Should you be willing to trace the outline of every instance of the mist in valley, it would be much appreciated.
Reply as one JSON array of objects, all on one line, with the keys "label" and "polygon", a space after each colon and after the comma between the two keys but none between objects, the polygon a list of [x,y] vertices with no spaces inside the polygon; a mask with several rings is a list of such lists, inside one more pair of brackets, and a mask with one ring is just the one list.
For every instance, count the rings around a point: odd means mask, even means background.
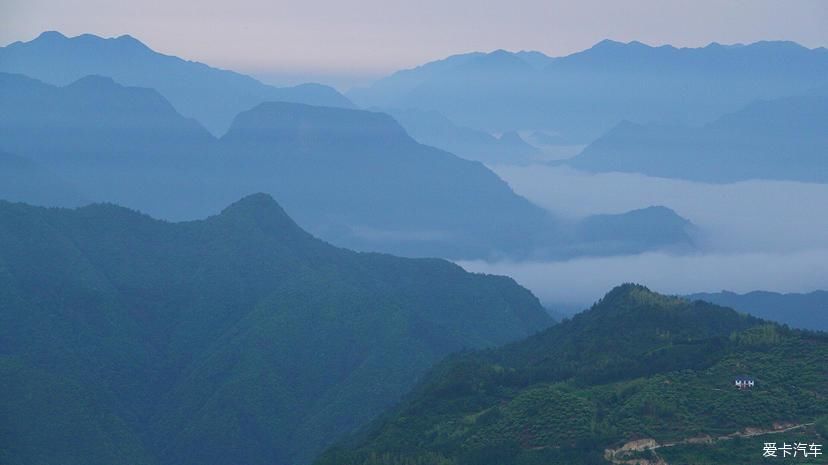
[{"label": "mist in valley", "polygon": [[760,289],[781,292],[805,292],[828,287],[828,217],[823,207],[828,204],[828,185],[793,182],[756,180],[727,184],[710,184],[621,173],[591,174],[560,166],[538,165],[527,166],[499,165],[490,167],[520,195],[557,214],[575,220],[593,214],[617,213],[654,205],[664,205],[690,221],[698,228],[694,239],[699,250],[688,255],[656,251],[639,254],[608,257],[588,257],[562,261],[462,261],[460,265],[471,271],[509,275],[534,292],[548,306],[570,312],[586,308],[612,286],[627,281],[642,283],[664,293],[681,294],[726,290],[744,292]]}]

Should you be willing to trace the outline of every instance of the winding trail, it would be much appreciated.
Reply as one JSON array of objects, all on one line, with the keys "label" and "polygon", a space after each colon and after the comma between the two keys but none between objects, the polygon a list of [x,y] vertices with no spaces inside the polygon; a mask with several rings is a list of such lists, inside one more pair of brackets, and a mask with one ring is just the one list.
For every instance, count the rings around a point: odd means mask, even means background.
[{"label": "winding trail", "polygon": [[[785,423],[775,423],[772,428],[750,428],[727,435],[715,437],[708,435],[688,438],[673,442],[659,443],[654,439],[641,439],[628,442],[616,449],[605,449],[604,458],[616,465],[670,465],[655,452],[657,449],[689,444],[710,444],[735,439],[782,433],[814,425],[814,422],[797,424]],[[629,459],[624,456],[633,452],[653,451],[654,459],[638,458]]]}]

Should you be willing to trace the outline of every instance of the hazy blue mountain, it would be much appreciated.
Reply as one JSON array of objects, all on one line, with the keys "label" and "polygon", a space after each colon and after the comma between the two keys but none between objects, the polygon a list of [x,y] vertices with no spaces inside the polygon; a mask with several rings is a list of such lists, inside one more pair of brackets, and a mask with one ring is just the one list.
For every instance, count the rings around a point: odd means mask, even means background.
[{"label": "hazy blue mountain", "polygon": [[51,30],[28,42],[16,42],[0,49],[0,71],[23,74],[56,85],[66,85],[88,75],[109,76],[122,85],[152,88],[168,99],[181,114],[195,118],[215,134],[223,134],[235,115],[265,101],[288,101],[318,105],[352,107],[352,103],[332,88],[317,84],[306,84],[285,88],[278,88],[264,84],[246,75],[211,67],[203,64],[156,52],[131,36],[125,35],[114,38],[103,38],[89,34],[69,38]]},{"label": "hazy blue mountain", "polygon": [[[85,199],[114,202],[166,219],[175,220],[200,218],[253,191],[276,194],[301,224],[323,239],[351,248],[390,252],[402,255],[465,258],[563,256],[612,250],[650,249],[647,242],[627,236],[606,247],[607,243],[586,244],[552,215],[512,192],[509,186],[479,162],[465,160],[444,151],[417,143],[390,116],[380,113],[287,103],[265,103],[239,115],[230,131],[218,141],[194,120],[182,117],[161,95],[150,89],[121,86],[109,78],[87,77],[63,87],[55,87],[21,75],[0,74],[0,149],[34,161],[80,189]],[[17,195],[11,199],[41,202],[41,198]],[[686,243],[684,234],[674,237],[676,245]]]},{"label": "hazy blue mountain", "polygon": [[556,59],[547,55],[541,52],[535,51],[527,51],[519,51],[514,54],[533,67],[537,69],[543,69],[547,67],[553,63]]},{"label": "hazy blue mountain", "polygon": [[[208,151],[215,143],[215,138],[194,120],[183,117],[159,94],[151,89],[121,86],[111,79],[98,76],[88,76],[63,87],[56,87],[21,75],[0,73],[0,150],[32,160],[79,189],[85,199],[120,203],[170,218],[188,211],[196,217],[221,208],[204,188],[202,179],[208,167]],[[38,204],[37,197],[8,197]],[[43,190],[51,189],[50,183],[45,183]],[[57,201],[56,206],[68,206]]]},{"label": "hazy blue mountain", "polygon": [[727,291],[723,291],[715,293],[698,293],[687,296],[687,298],[702,300],[729,307],[765,319],[782,323],[797,328],[824,331],[828,331],[828,291],[817,290],[807,294],[795,293],[780,293],[764,291],[755,291],[744,294],[739,294]]},{"label": "hazy blue mountain", "polygon": [[566,139],[561,137],[559,134],[551,134],[544,131],[534,131],[527,136],[531,142],[541,146],[546,146],[565,145]]},{"label": "hazy blue mountain", "polygon": [[60,88],[20,75],[0,73],[0,149],[34,160],[81,187],[91,200],[115,202],[169,219],[191,219],[206,215],[250,192],[263,191],[277,195],[302,224],[329,241],[362,249],[391,251],[416,256],[481,257],[497,253],[524,255],[555,238],[555,221],[550,214],[513,193],[506,184],[482,165],[415,142],[393,119],[385,114],[287,103],[266,103],[239,115],[231,130],[218,142],[195,121],[182,117],[161,95],[150,89],[121,86],[108,78],[90,76]]},{"label": "hazy blue mountain", "polygon": [[810,91],[806,93],[809,95],[828,96],[828,83],[825,83],[820,86],[810,89]]},{"label": "hazy blue mountain", "polygon": [[[400,404],[363,431],[322,455],[317,465],[528,465],[607,465],[625,463],[753,465],[764,441],[792,441],[792,437],[805,436],[828,440],[828,430],[807,428],[784,435],[780,423],[807,424],[828,419],[828,404],[819,400],[828,394],[828,334],[795,331],[711,303],[661,296],[641,286],[625,285],[614,289],[588,310],[521,341],[497,348],[452,355],[435,367]],[[733,386],[734,378],[747,373],[757,381],[753,390],[741,391]],[[621,449],[631,443],[660,445],[656,454]],[[706,442],[700,438],[730,436],[747,430],[758,437]],[[772,432],[762,437],[761,430]]]},{"label": "hazy blue mountain", "polygon": [[[239,115],[227,135],[220,140],[225,166],[219,170],[222,178],[233,177],[248,185],[253,180],[255,189],[273,193],[312,232],[335,243],[360,250],[377,250],[412,256],[433,255],[454,258],[485,257],[559,257],[587,254],[629,253],[668,247],[686,247],[692,244],[684,227],[690,224],[667,209],[655,209],[649,215],[636,212],[613,216],[617,220],[586,220],[572,232],[554,216],[513,193],[507,184],[478,162],[467,161],[446,152],[417,143],[388,115],[357,110],[335,109],[285,103],[267,103]],[[659,230],[660,238],[653,242],[651,228]]]},{"label": "hazy blue mountain", "polygon": [[219,142],[226,166],[219,172],[232,174],[247,184],[252,180],[257,189],[273,193],[299,221],[317,235],[352,248],[391,251],[408,255],[432,255],[453,257],[486,256],[493,253],[526,254],[556,238],[556,221],[550,214],[513,193],[506,183],[480,163],[462,159],[447,152],[417,143],[388,115],[374,112],[316,107],[289,103],[266,103],[239,115],[230,130]]},{"label": "hazy blue mountain", "polygon": [[480,161],[486,163],[501,163],[518,164],[531,162],[535,156],[539,155],[540,151],[521,138],[519,134],[512,132],[504,133],[499,138],[486,132],[466,127],[458,126],[437,111],[426,111],[415,109],[382,109],[393,117],[418,142],[445,150],[466,159]]},{"label": "hazy blue mountain", "polygon": [[639,253],[648,250],[678,248],[685,250],[692,249],[697,229],[692,223],[667,207],[658,205],[621,214],[600,214],[587,217],[577,224],[575,233],[585,253],[594,255],[607,254]]},{"label": "hazy blue mountain", "polygon": [[[512,54],[504,50],[498,50],[490,53],[476,52],[454,55],[446,58],[426,63],[415,68],[399,70],[387,77],[379,80],[367,87],[358,87],[349,91],[347,94],[363,105],[384,105],[399,98],[403,94],[413,91],[419,86],[432,80],[439,80],[470,68],[485,69],[487,65],[493,65],[492,73],[497,72],[497,57],[506,57],[512,64],[523,62],[523,66],[518,64],[517,69],[527,71],[537,68],[531,60],[526,60],[518,54]],[[496,58],[490,61],[489,56]]]},{"label": "hazy blue mountain", "polygon": [[[453,56],[412,69],[399,71],[374,83],[370,87],[353,89],[346,94],[361,106],[374,106],[382,108],[410,108],[439,112],[460,125],[497,133],[526,128],[524,125],[481,124],[481,120],[487,119],[494,112],[507,112],[511,114],[502,118],[524,118],[527,109],[517,103],[518,98],[526,101],[539,98],[534,84],[543,72],[520,57],[502,49],[489,53],[477,52]],[[503,88],[508,88],[508,95],[504,96]],[[482,112],[476,118],[473,112]]]},{"label": "hazy blue mountain", "polygon": [[536,298],[509,278],[466,273],[456,265],[438,259],[407,259],[338,249],[303,232],[269,196],[259,194],[245,198],[206,220],[170,224],[115,205],[99,204],[72,210],[40,208],[0,201],[0,412],[3,418],[2,463],[116,464],[303,464],[340,435],[365,423],[405,393],[429,366],[450,352],[499,344],[534,333],[552,322]]},{"label": "hazy blue mountain", "polygon": [[56,87],[19,74],[0,73],[0,142],[5,150],[28,156],[37,161],[72,165],[86,161],[148,164],[168,156],[158,150],[180,151],[192,144],[209,144],[214,138],[195,120],[182,117],[165,98],[153,89],[122,86],[108,77],[86,76],[63,87]]},{"label": "hazy blue mountain", "polygon": [[[471,66],[475,61],[483,60],[486,54],[479,52],[473,52],[468,54],[454,55],[444,59],[426,63],[415,68],[397,71],[388,77],[377,81],[367,88],[354,88],[347,93],[349,97],[365,107],[396,107],[393,102],[400,100],[400,96],[413,91],[426,82],[430,80],[453,74],[457,68],[461,69],[467,65]],[[403,108],[412,108],[411,105]]]},{"label": "hazy blue mountain", "polygon": [[754,100],[796,95],[825,84],[828,73],[828,49],[808,49],[791,42],[759,42],[748,45],[727,46],[714,43],[702,48],[651,47],[638,42],[624,43],[604,41],[587,50],[559,58],[544,58],[524,52],[514,54],[502,51],[459,55],[408,70],[399,71],[367,88],[353,90],[348,94],[356,103],[387,108],[414,108],[438,111],[459,125],[495,132],[530,129],[560,134],[561,143],[587,143],[623,120],[645,123],[659,121],[687,124],[701,124],[727,112],[732,112]]},{"label": "hazy blue mountain", "polygon": [[16,202],[25,201],[36,205],[49,206],[62,206],[66,207],[79,206],[88,202],[79,189],[42,166],[28,159],[0,151],[0,199]]},{"label": "hazy blue mountain", "polygon": [[591,171],[638,172],[653,176],[668,177],[713,182],[727,182],[751,179],[775,179],[814,182],[828,182],[828,97],[802,96],[755,102],[734,113],[726,115],[702,127],[639,125],[627,122],[621,124],[585,148],[582,153],[565,162],[575,168]]}]

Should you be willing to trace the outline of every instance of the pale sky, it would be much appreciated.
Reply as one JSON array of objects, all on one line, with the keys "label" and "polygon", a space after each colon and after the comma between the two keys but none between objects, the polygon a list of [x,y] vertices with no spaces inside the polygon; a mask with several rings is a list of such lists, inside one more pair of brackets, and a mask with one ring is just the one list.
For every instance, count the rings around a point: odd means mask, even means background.
[{"label": "pale sky", "polygon": [[653,45],[702,46],[711,42],[732,43],[776,39],[794,40],[809,47],[828,46],[828,1],[822,0],[662,0],[600,1],[524,0],[498,1],[476,0],[351,0],[232,0],[0,0],[0,44],[32,39],[45,30],[57,30],[70,36],[88,32],[103,36],[133,35],[158,51],[265,77],[328,79],[343,86],[348,81],[357,82],[456,53],[499,49],[536,50],[555,56],[582,50],[605,38],[623,41],[637,40]]}]

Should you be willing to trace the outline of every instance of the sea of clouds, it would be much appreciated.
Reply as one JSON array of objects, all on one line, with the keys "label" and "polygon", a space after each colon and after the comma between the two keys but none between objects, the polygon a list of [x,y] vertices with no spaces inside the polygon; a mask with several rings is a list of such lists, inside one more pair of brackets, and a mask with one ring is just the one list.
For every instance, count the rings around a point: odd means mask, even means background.
[{"label": "sea of clouds", "polygon": [[653,205],[668,206],[700,228],[699,251],[691,254],[651,253],[623,256],[581,258],[557,262],[465,261],[459,264],[471,271],[509,275],[531,290],[548,305],[570,311],[588,306],[612,287],[623,282],[638,282],[662,293],[681,294],[727,290],[738,292],[765,290],[784,292],[806,292],[818,289],[828,289],[828,185],[758,180],[726,184],[709,184],[620,173],[590,174],[559,166],[536,165],[512,166],[491,166],[519,194],[559,215],[574,219],[596,213],[617,213]]}]

